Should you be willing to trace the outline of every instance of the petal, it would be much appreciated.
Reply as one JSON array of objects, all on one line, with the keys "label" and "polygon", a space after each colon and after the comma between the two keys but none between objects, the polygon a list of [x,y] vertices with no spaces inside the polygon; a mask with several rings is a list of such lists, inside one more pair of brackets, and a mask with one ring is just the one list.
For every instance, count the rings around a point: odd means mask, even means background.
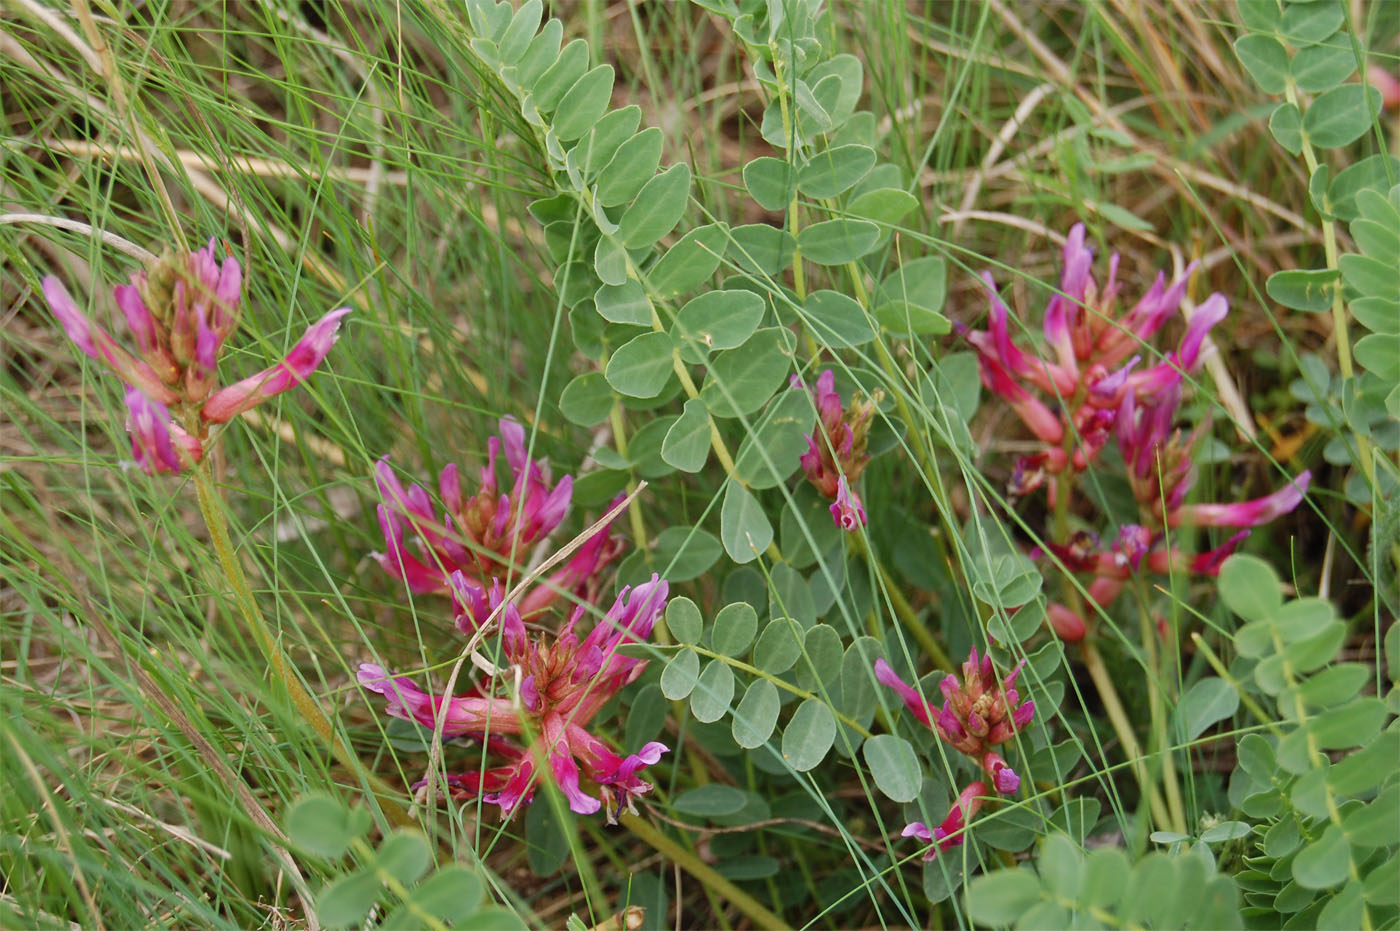
[{"label": "petal", "polygon": [[156,344],[155,325],[151,312],[144,301],[137,285],[133,284],[114,286],[114,296],[118,306],[122,311],[128,326],[142,351],[147,354],[154,349]]},{"label": "petal", "polygon": [[202,415],[205,420],[218,423],[226,422],[246,410],[305,381],[323,360],[337,338],[341,319],[350,312],[350,308],[340,308],[327,314],[309,328],[283,361],[272,367],[214,393],[203,406]]},{"label": "petal", "polygon": [[855,532],[866,525],[866,514],[859,496],[851,490],[845,476],[839,477],[836,500],[830,505],[829,510],[837,527],[848,532]]},{"label": "petal", "polygon": [[64,285],[57,277],[50,275],[42,279],[42,288],[51,310],[63,327],[68,338],[81,350],[94,359],[100,359],[92,334],[92,324],[79,309]]},{"label": "petal", "polygon": [[1248,501],[1229,504],[1203,504],[1182,506],[1169,514],[1169,526],[1176,527],[1184,524],[1189,526],[1254,527],[1272,521],[1292,511],[1302,502],[1311,480],[1310,471],[1305,471],[1287,485],[1270,495]]},{"label": "petal", "polygon": [[474,697],[455,697],[431,696],[420,688],[409,678],[388,673],[381,665],[365,663],[357,671],[357,680],[361,686],[388,698],[386,712],[391,716],[416,722],[426,727],[436,727],[438,713],[443,712],[445,719],[443,734],[452,736],[475,732],[518,733],[522,730],[519,719],[509,700]]},{"label": "petal", "polygon": [[162,404],[151,400],[136,388],[127,387],[125,397],[128,413],[126,424],[131,440],[133,455],[139,467],[149,475],[180,473],[182,469],[181,451],[193,462],[198,462],[202,456],[201,444],[197,438],[190,436],[173,422],[168,409]]},{"label": "petal", "polygon": [[918,720],[927,726],[931,726],[929,708],[918,692],[903,681],[883,658],[877,658],[874,662],[874,673],[878,682],[892,689],[898,694]]}]

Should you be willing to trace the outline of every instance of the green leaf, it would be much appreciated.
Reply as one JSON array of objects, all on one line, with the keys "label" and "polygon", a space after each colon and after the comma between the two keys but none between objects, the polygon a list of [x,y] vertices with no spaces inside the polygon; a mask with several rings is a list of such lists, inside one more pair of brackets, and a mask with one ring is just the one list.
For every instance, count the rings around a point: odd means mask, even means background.
[{"label": "green leaf", "polygon": [[1377,737],[1388,715],[1384,701],[1375,697],[1366,697],[1344,706],[1324,712],[1311,720],[1306,728],[1318,748],[1324,750],[1338,750],[1366,744]]},{"label": "green leaf", "polygon": [[1369,873],[1362,884],[1363,894],[1367,902],[1377,905],[1392,906],[1400,904],[1400,856],[1391,856]]},{"label": "green leaf", "polygon": [[1305,93],[1315,94],[1330,90],[1338,86],[1357,69],[1356,56],[1349,44],[1344,45],[1327,43],[1302,48],[1293,58],[1289,68],[1289,72],[1298,88]]},{"label": "green leaf", "polygon": [[1281,15],[1279,0],[1237,0],[1237,5],[1241,20],[1246,29],[1255,32],[1271,33],[1278,27]]},{"label": "green leaf", "polygon": [[757,614],[753,606],[745,602],[736,602],[723,607],[716,617],[711,635],[711,647],[715,653],[740,660],[745,656],[757,630]]},{"label": "green leaf", "polygon": [[919,207],[920,201],[908,192],[898,188],[881,188],[860,193],[850,201],[846,208],[848,214],[884,225],[896,225],[907,215]]},{"label": "green leaf", "polygon": [[1297,48],[1324,42],[1331,37],[1345,22],[1345,13],[1342,3],[1337,0],[1322,0],[1318,2],[1286,4],[1280,23],[1280,30],[1284,39]]},{"label": "green leaf", "polygon": [[804,194],[815,199],[830,199],[853,187],[870,172],[876,161],[876,152],[867,145],[851,144],[834,147],[813,155],[809,162],[800,168],[797,179],[798,188]]},{"label": "green leaf", "polygon": [[810,331],[824,345],[834,349],[851,348],[867,343],[875,338],[876,333],[865,311],[857,301],[840,292],[829,290],[819,290],[809,295],[803,307]]},{"label": "green leaf", "polygon": [[1083,853],[1078,844],[1063,834],[1051,833],[1042,840],[1037,863],[1044,889],[1057,898],[1068,901],[1075,901],[1082,879]]},{"label": "green leaf", "polygon": [[712,723],[722,718],[728,711],[735,688],[735,682],[732,669],[721,657],[709,661],[701,673],[695,687],[690,696],[690,709],[693,716],[702,723]]},{"label": "green leaf", "polygon": [[1225,821],[1216,824],[1201,833],[1200,839],[1203,843],[1214,844],[1238,839],[1249,836],[1253,829],[1249,824],[1239,821]]},{"label": "green leaf", "polygon": [[795,621],[785,617],[780,617],[771,621],[760,634],[752,652],[752,663],[759,669],[772,675],[780,675],[792,667],[802,653],[802,638],[801,629]]},{"label": "green leaf", "polygon": [[527,931],[528,927],[519,915],[510,909],[495,905],[487,907],[453,922],[454,931],[518,931]]},{"label": "green leaf", "polygon": [[946,297],[946,263],[940,256],[930,256],[906,262],[884,279],[876,290],[874,302],[876,319],[894,333],[920,335],[939,335],[947,333],[951,328],[950,321],[940,313]]},{"label": "green leaf", "polygon": [[1325,311],[1331,307],[1339,274],[1335,269],[1300,269],[1276,272],[1266,280],[1266,290],[1271,298],[1284,306],[1298,310],[1316,312]]},{"label": "green leaf", "polygon": [[827,86],[826,79],[834,75],[838,78],[839,91],[833,95],[823,92],[817,94],[824,99],[824,107],[834,126],[839,126],[851,117],[863,90],[863,66],[860,58],[848,53],[840,53],[816,64],[806,75],[807,81],[822,88]]},{"label": "green leaf", "polygon": [[1016,923],[1042,897],[1040,880],[1027,869],[1002,869],[976,877],[967,887],[966,904],[970,917],[980,924],[991,926],[1009,926]]},{"label": "green leaf", "polygon": [[614,73],[612,65],[600,64],[589,71],[573,85],[561,100],[552,128],[561,140],[567,142],[581,137],[592,128],[607,111],[611,101]]},{"label": "green leaf", "polygon": [[1126,854],[1120,849],[1113,847],[1102,847],[1089,851],[1085,860],[1081,885],[1076,898],[1081,907],[1108,909],[1120,902],[1125,893],[1130,874],[1130,863]]},{"label": "green leaf", "polygon": [[497,43],[500,60],[504,65],[513,65],[524,55],[539,27],[543,9],[542,0],[527,0],[515,14]]},{"label": "green leaf", "polygon": [[831,710],[823,701],[814,698],[805,700],[796,710],[783,733],[782,744],[782,757],[796,772],[807,772],[819,764],[830,750],[836,735],[836,720]]},{"label": "green leaf", "polygon": [[684,361],[691,363],[704,363],[711,351],[737,348],[745,343],[754,332],[764,316],[765,302],[759,294],[746,290],[714,290],[700,295],[685,304],[678,313],[671,329]]},{"label": "green leaf", "polygon": [[[453,864],[440,869],[411,891],[409,900],[425,912],[444,922],[454,923],[475,912],[481,902],[483,890],[481,881],[477,875],[461,865]],[[393,926],[386,923],[385,927]]]},{"label": "green leaf", "polygon": [[752,561],[772,543],[773,529],[762,507],[754,496],[738,482],[732,479],[728,481],[721,509],[721,539],[728,554],[735,563],[742,564]]},{"label": "green leaf", "polygon": [[1206,678],[1195,683],[1183,697],[1178,710],[1179,718],[1187,740],[1194,740],[1216,723],[1232,716],[1239,707],[1239,694],[1231,684],[1220,678]]},{"label": "green leaf", "polygon": [[682,414],[670,427],[663,442],[661,453],[664,460],[681,471],[692,473],[698,472],[704,466],[710,448],[711,432],[709,416],[702,400],[696,398],[687,400]]},{"label": "green leaf", "polygon": [[797,671],[797,679],[800,687],[816,694],[835,696],[844,657],[842,637],[829,624],[819,624],[807,631],[803,640],[804,657]]},{"label": "green leaf", "polygon": [[1400,300],[1400,277],[1395,274],[1396,264],[1376,258],[1348,253],[1341,256],[1339,261],[1341,273],[1348,284],[1365,296],[1379,297],[1389,300]]},{"label": "green leaf", "polygon": [[814,408],[805,392],[781,391],[765,410],[761,420],[745,438],[735,458],[734,474],[751,488],[757,490],[778,485],[799,468],[801,455],[808,449],[807,437],[811,434],[815,417]]},{"label": "green leaf", "polygon": [[375,854],[376,865],[406,886],[412,885],[427,872],[433,862],[432,853],[421,833],[415,830],[399,829],[390,834],[380,845]]},{"label": "green leaf", "polygon": [[1241,63],[1264,92],[1273,95],[1282,94],[1286,88],[1289,71],[1289,61],[1287,52],[1282,44],[1271,35],[1251,34],[1237,39],[1234,44],[1234,50]]},{"label": "green leaf", "polygon": [[605,284],[598,288],[594,295],[595,307],[600,316],[612,323],[645,326],[650,326],[653,321],[653,312],[646,293],[640,284],[634,280],[626,280],[620,285]]},{"label": "green leaf", "polygon": [[695,688],[699,675],[699,656],[694,650],[684,649],[675,654],[666,665],[662,672],[659,682],[663,694],[672,701],[679,701],[688,697]]},{"label": "green leaf", "polygon": [[753,200],[766,210],[774,212],[785,211],[790,200],[792,183],[790,166],[785,160],[765,156],[750,160],[743,169],[743,177],[746,189]]},{"label": "green leaf", "polygon": [[1383,153],[1365,158],[1339,172],[1329,187],[1329,197],[1334,215],[1343,220],[1352,220],[1358,216],[1357,196],[1362,191],[1380,191],[1388,189],[1391,184],[1400,179],[1400,158]]},{"label": "green leaf", "polygon": [[354,840],[367,832],[372,820],[366,811],[359,809],[352,810],[336,799],[321,793],[301,797],[287,814],[285,823],[288,835],[294,844],[310,853],[330,859],[338,858],[346,852]]},{"label": "green leaf", "polygon": [[1330,898],[1317,916],[1316,927],[1320,929],[1343,929],[1364,927],[1363,917],[1364,907],[1362,886],[1361,882],[1352,882],[1343,887],[1338,893]]},{"label": "green leaf", "polygon": [[[1332,707],[1359,695],[1363,685],[1370,678],[1371,670],[1365,665],[1358,663],[1341,663],[1322,670],[1293,690],[1307,707],[1316,709]],[[1400,757],[1400,747],[1397,747],[1397,756]]]},{"label": "green leaf", "polygon": [[649,398],[659,395],[672,375],[673,343],[669,334],[655,331],[639,335],[620,347],[610,358],[605,370],[605,376],[610,385],[621,394],[639,398]]},{"label": "green leaf", "polygon": [[315,909],[317,918],[324,924],[331,927],[346,927],[361,922],[381,895],[381,884],[376,875],[369,871],[362,871],[338,878],[321,890],[316,899]]},{"label": "green leaf", "polygon": [[758,330],[743,346],[721,352],[712,360],[701,394],[712,416],[724,418],[751,414],[766,403],[792,369],[792,355],[796,337],[787,329],[780,326]]},{"label": "green leaf", "polygon": [[661,157],[663,137],[662,131],[656,127],[649,127],[623,142],[599,175],[595,188],[595,194],[598,201],[603,207],[614,207],[631,201],[653,179]]},{"label": "green leaf", "polygon": [[1400,785],[1393,782],[1372,801],[1362,805],[1345,816],[1341,824],[1342,831],[1351,846],[1367,849],[1400,845]]},{"label": "green leaf", "polygon": [[1302,118],[1296,105],[1286,102],[1280,104],[1270,116],[1269,127],[1271,133],[1279,144],[1292,155],[1297,156],[1302,152]]},{"label": "green leaf", "polygon": [[1229,557],[1221,567],[1217,583],[1221,598],[1229,609],[1246,620],[1263,620],[1269,617],[1283,605],[1279,580],[1269,563],[1257,557],[1237,553]]},{"label": "green leaf", "polygon": [[[864,727],[869,725],[873,719],[877,705],[876,686],[873,671],[874,660],[884,657],[878,641],[868,635],[856,638],[846,649],[842,661],[840,678],[841,690],[838,708],[847,717]],[[860,739],[854,733],[852,739]]]},{"label": "green leaf", "polygon": [[1314,145],[1324,148],[1342,147],[1356,141],[1370,129],[1375,115],[1380,112],[1381,100],[1380,90],[1365,84],[1354,83],[1343,85],[1318,96],[1303,117],[1303,128]]},{"label": "green leaf", "polygon": [[903,803],[913,801],[917,796],[922,783],[922,768],[912,745],[905,739],[894,735],[880,734],[867,739],[862,748],[862,754],[876,785],[885,796],[893,801]]},{"label": "green leaf", "polygon": [[752,224],[732,228],[728,255],[742,272],[767,276],[777,275],[791,262],[796,246],[796,240],[785,229],[765,224]]},{"label": "green leaf", "polygon": [[732,786],[712,783],[683,793],[674,799],[671,806],[673,810],[679,814],[712,818],[732,815],[740,812],[748,804],[749,798],[748,793]]},{"label": "green leaf", "polygon": [[[1400,217],[1393,213],[1387,216],[1383,222],[1367,218],[1358,218],[1350,223],[1349,229],[1361,252],[1370,258],[1389,263],[1393,266],[1400,263]],[[1400,329],[1400,319],[1396,319],[1396,326]]]},{"label": "green leaf", "polygon": [[680,220],[688,207],[691,176],[689,165],[678,163],[649,180],[619,221],[619,233],[628,249],[650,246],[671,231]]},{"label": "green leaf", "polygon": [[871,251],[879,241],[881,233],[878,226],[866,220],[839,218],[816,223],[800,231],[797,238],[798,246],[804,258],[821,265],[838,265],[853,261]]},{"label": "green leaf", "polygon": [[525,52],[515,66],[515,78],[523,88],[532,90],[545,71],[557,61],[560,55],[563,28],[561,20],[551,18],[530,42]]},{"label": "green leaf", "polygon": [[[569,155],[569,162],[576,166],[586,180],[591,180],[606,168],[622,145],[634,136],[640,121],[641,110],[636,104],[608,112],[581,138]],[[656,167],[654,163],[650,170],[637,183],[638,189],[654,171]]]},{"label": "green leaf", "polygon": [[575,378],[566,386],[560,398],[560,411],[570,422],[583,427],[592,427],[606,420],[613,404],[614,395],[601,372],[589,372]]},{"label": "green leaf", "polygon": [[[604,286],[622,286],[628,281],[627,270],[628,257],[627,253],[616,240],[604,237],[599,239],[594,253],[594,271]],[[629,320],[624,322],[637,322]]]},{"label": "green leaf", "polygon": [[657,535],[654,549],[651,555],[652,563],[664,577],[673,584],[692,580],[706,573],[718,559],[722,552],[721,544],[712,534],[698,527],[670,527]]},{"label": "green leaf", "polygon": [[567,92],[583,75],[587,68],[589,53],[587,41],[580,38],[573,41],[564,47],[557,59],[534,83],[531,92],[536,107],[542,112],[551,112]]},{"label": "green leaf", "polygon": [[1308,889],[1324,889],[1335,885],[1346,878],[1350,864],[1349,846],[1340,828],[1334,824],[1329,824],[1318,839],[1306,845],[1295,857],[1292,864],[1292,873],[1295,880],[1301,886]]},{"label": "green leaf", "polygon": [[664,298],[673,298],[693,290],[705,282],[717,269],[726,248],[730,233],[728,225],[722,223],[711,223],[691,230],[682,237],[645,272],[651,294]]},{"label": "green leaf", "polygon": [[734,712],[731,730],[735,742],[744,749],[753,749],[766,743],[774,731],[781,706],[781,701],[777,689],[772,682],[766,679],[756,679],[751,683]]},{"label": "green leaf", "polygon": [[687,597],[678,596],[670,599],[665,612],[666,625],[671,634],[677,641],[687,644],[695,644],[699,642],[703,633],[703,619],[699,610],[694,601]]}]

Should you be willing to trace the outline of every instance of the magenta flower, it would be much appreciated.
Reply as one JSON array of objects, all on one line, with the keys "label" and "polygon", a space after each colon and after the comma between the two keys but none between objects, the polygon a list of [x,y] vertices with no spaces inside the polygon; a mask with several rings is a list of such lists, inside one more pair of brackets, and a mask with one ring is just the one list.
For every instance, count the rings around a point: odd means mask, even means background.
[{"label": "magenta flower", "polygon": [[151,475],[180,472],[185,462],[198,462],[202,457],[202,444],[198,438],[190,435],[175,423],[165,405],[149,399],[136,388],[128,387],[125,396],[128,413],[126,427],[131,439],[133,456],[139,468]]},{"label": "magenta flower", "polygon": [[[846,409],[834,387],[834,372],[828,368],[822,372],[811,392],[818,416],[819,426],[808,438],[809,449],[800,456],[800,464],[807,477],[823,496],[834,501],[830,509],[836,527],[853,532],[865,524],[866,516],[860,496],[851,486],[860,476],[869,461],[866,447],[875,404],[857,395]],[[804,388],[800,379],[794,375],[790,381],[793,388]]]},{"label": "magenta flower", "polygon": [[1024,659],[1003,679],[997,678],[989,654],[980,658],[974,646],[962,668],[962,680],[950,673],[939,683],[945,704],[937,713],[914,688],[903,682],[884,659],[875,659],[874,670],[877,681],[894,690],[919,721],[935,730],[945,742],[978,763],[1000,793],[1013,794],[1019,787],[1020,779],[992,748],[1008,741],[1029,724],[1034,714],[1034,701],[1021,701],[1014,684],[1024,663]]},{"label": "magenta flower", "polygon": [[152,474],[181,471],[181,457],[166,454],[173,443],[181,447],[191,463],[201,461],[208,423],[220,423],[305,380],[317,368],[336,339],[341,318],[350,312],[347,307],[332,311],[311,327],[283,362],[217,392],[217,363],[222,346],[237,324],[242,282],[241,266],[231,257],[219,262],[213,238],[204,249],[184,254],[168,252],[112,290],[139,352],[133,354],[85,315],[56,276],[46,276],[41,284],[49,306],[72,342],[84,353],[104,364],[128,385],[129,425],[138,466]]},{"label": "magenta flower", "polygon": [[[518,672],[518,681],[505,676],[478,686],[468,694],[450,698],[430,696],[406,677],[392,675],[376,664],[362,664],[357,677],[361,685],[388,698],[387,713],[432,728],[442,715],[444,735],[478,737],[488,755],[502,758],[502,764],[463,773],[448,780],[457,797],[476,797],[500,807],[504,819],[531,800],[538,777],[552,778],[576,813],[591,814],[604,808],[611,823],[622,809],[635,811],[635,799],[653,788],[637,775],[645,766],[655,764],[668,747],[653,741],[632,755],[623,756],[585,729],[605,703],[639,676],[648,661],[618,654],[620,644],[646,641],[665,608],[669,586],[654,575],[650,582],[623,589],[613,606],[582,640],[575,630],[585,611],[581,605],[555,637],[531,636],[516,605],[501,606],[502,593],[498,584],[489,593],[458,570],[450,581],[459,630],[473,634],[498,607],[502,648],[509,665]],[[515,694],[500,694],[519,681]]]},{"label": "magenta flower", "polygon": [[[487,464],[480,469],[480,489],[474,496],[463,497],[458,467],[451,463],[441,471],[439,486],[445,512],[440,519],[426,490],[415,484],[405,489],[384,458],[376,465],[376,478],[383,501],[377,511],[386,542],[386,552],[374,556],[383,568],[417,592],[447,592],[453,573],[460,571],[483,587],[511,567],[529,561],[531,547],[559,526],[570,506],[573,480],[568,474],[553,486],[548,467],[526,455],[524,428],[510,416],[499,420],[500,436],[488,439]],[[572,592],[586,602],[596,599],[599,572],[620,554],[622,543],[610,535],[610,524],[590,538],[564,565],[527,596],[519,609],[528,618],[548,607],[561,592]],[[495,466],[503,443],[512,479],[510,493],[499,493]],[[410,528],[419,543],[416,554],[408,551],[404,539]]]},{"label": "magenta flower", "polygon": [[1118,255],[1110,257],[1108,280],[1101,288],[1091,274],[1093,254],[1085,245],[1085,227],[1076,223],[1068,237],[1059,292],[1048,301],[1044,317],[1045,358],[1016,346],[1009,329],[1010,311],[997,294],[990,274],[984,274],[991,306],[986,330],[964,331],[978,354],[983,386],[1004,399],[1045,447],[1040,452],[1019,461],[1009,487],[1013,495],[1025,495],[1042,485],[1048,475],[1087,469],[1110,437],[1124,396],[1131,392],[1145,398],[1167,390],[1201,366],[1203,341],[1211,328],[1225,316],[1229,305],[1218,293],[1205,300],[1192,317],[1178,347],[1157,364],[1139,369],[1140,357],[1130,357],[1165,324],[1179,306],[1196,262],[1169,288],[1160,272],[1153,286],[1130,310],[1118,317]]},{"label": "magenta flower", "polygon": [[962,844],[965,838],[968,820],[980,810],[988,794],[986,785],[980,781],[974,781],[965,787],[950,809],[943,822],[931,830],[922,822],[909,823],[903,830],[901,836],[918,838],[932,845],[923,857],[925,861],[933,860],[938,853]]}]

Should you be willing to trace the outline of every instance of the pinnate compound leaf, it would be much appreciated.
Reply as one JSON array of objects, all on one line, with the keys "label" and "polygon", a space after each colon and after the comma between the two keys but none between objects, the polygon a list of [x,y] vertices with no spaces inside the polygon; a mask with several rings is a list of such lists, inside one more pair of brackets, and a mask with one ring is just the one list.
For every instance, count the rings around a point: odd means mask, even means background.
[{"label": "pinnate compound leaf", "polygon": [[806,772],[818,765],[830,750],[836,735],[836,720],[829,706],[821,700],[813,698],[805,701],[799,706],[783,733],[782,744],[782,757],[796,772]]},{"label": "pinnate compound leaf", "polygon": [[661,332],[650,332],[639,335],[617,349],[610,359],[605,370],[605,376],[610,385],[621,394],[638,398],[651,398],[660,394],[673,373],[673,343],[669,334]]},{"label": "pinnate compound leaf", "polygon": [[733,714],[731,731],[736,744],[745,749],[753,749],[766,743],[775,729],[781,706],[780,695],[772,682],[766,679],[756,679],[751,683]]},{"label": "pinnate compound leaf", "polygon": [[630,249],[652,245],[672,230],[688,208],[691,177],[689,166],[684,163],[677,163],[662,173],[650,179],[627,209],[619,222],[619,231],[625,245]]},{"label": "pinnate compound leaf", "polygon": [[887,797],[896,802],[907,803],[917,797],[922,781],[922,771],[917,754],[906,739],[893,735],[881,734],[867,739],[862,748],[862,755],[871,772],[877,787]]}]

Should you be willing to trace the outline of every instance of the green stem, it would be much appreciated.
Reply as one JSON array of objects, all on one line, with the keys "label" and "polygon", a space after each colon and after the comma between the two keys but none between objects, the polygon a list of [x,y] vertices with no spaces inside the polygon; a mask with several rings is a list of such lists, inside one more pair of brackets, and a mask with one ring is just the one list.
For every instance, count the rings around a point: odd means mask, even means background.
[{"label": "green stem", "polygon": [[389,800],[398,794],[381,779],[365,770],[336,733],[331,722],[302,683],[268,628],[234,551],[222,505],[218,498],[206,464],[192,471],[200,509],[210,533],[211,541],[224,574],[230,585],[245,622],[277,681],[282,684],[300,716],[310,724],[337,761],[359,776],[378,797],[379,804],[386,817],[397,826],[412,826],[416,823],[404,810]]},{"label": "green stem", "polygon": [[1172,830],[1172,820],[1155,784],[1150,778],[1142,759],[1142,754],[1131,725],[1106,665],[1092,640],[1086,639],[1080,644],[1084,663],[1099,693],[1110,721],[1123,747],[1125,756],[1142,790],[1147,796],[1153,818],[1160,830]]},{"label": "green stem", "polygon": [[882,588],[888,598],[897,618],[931,658],[936,668],[954,671],[957,667],[948,656],[919,618],[913,607],[890,578],[878,556],[870,549],[861,535],[855,533],[851,538],[852,546],[866,561],[878,577]]},{"label": "green stem", "polygon": [[1147,683],[1154,749],[1161,759],[1161,776],[1174,831],[1183,834],[1187,833],[1184,805],[1177,779],[1174,760],[1168,739],[1161,684],[1163,674],[1161,653],[1157,648],[1157,632],[1146,605],[1145,594],[1139,581],[1137,589],[1141,639],[1147,660]]},{"label": "green stem", "polygon": [[644,843],[671,860],[707,888],[717,892],[722,899],[739,910],[757,926],[770,931],[786,931],[791,925],[767,909],[755,899],[645,820],[635,814],[623,814],[619,822]]}]

